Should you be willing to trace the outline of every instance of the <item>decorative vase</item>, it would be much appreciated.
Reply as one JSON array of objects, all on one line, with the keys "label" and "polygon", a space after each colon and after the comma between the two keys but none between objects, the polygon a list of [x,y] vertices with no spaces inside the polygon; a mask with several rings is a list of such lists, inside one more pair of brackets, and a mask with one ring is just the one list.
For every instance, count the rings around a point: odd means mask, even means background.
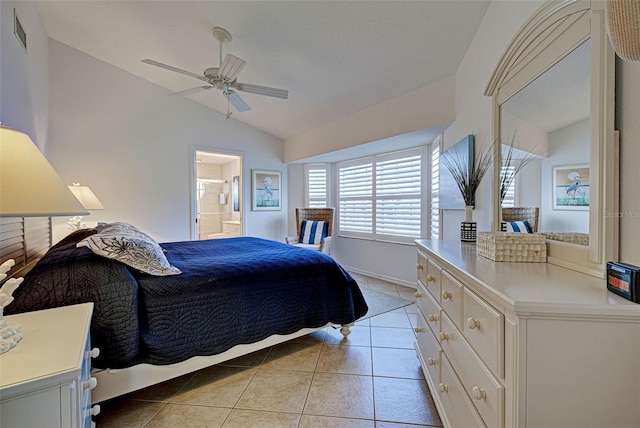
[{"label": "decorative vase", "polygon": [[465,206],[465,221],[461,222],[461,226],[460,237],[461,241],[466,242],[476,242],[477,228],[476,222],[472,221],[472,214],[473,206]]},{"label": "decorative vase", "polygon": [[471,223],[473,220],[472,220],[473,206],[465,206],[465,222]]}]

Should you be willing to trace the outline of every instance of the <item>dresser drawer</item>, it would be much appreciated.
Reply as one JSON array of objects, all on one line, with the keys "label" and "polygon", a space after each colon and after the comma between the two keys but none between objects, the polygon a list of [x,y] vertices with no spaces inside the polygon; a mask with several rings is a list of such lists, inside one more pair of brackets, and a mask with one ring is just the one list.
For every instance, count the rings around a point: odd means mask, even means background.
[{"label": "dresser drawer", "polygon": [[416,341],[422,360],[424,370],[426,371],[433,385],[438,385],[440,382],[440,372],[441,348],[436,338],[427,325],[427,322],[420,312],[417,317]]},{"label": "dresser drawer", "polygon": [[463,293],[463,286],[445,271],[443,271],[441,277],[441,306],[457,327],[461,329],[461,328]]},{"label": "dresser drawer", "polygon": [[504,316],[496,310],[471,290],[465,288],[464,293],[464,335],[469,343],[479,355],[482,359],[496,375],[502,377],[504,370]]},{"label": "dresser drawer", "polygon": [[430,292],[437,302],[440,302],[441,284],[441,268],[435,263],[432,260],[428,259],[427,264],[427,271],[426,280],[425,284],[428,291]]},{"label": "dresser drawer", "polygon": [[477,427],[486,427],[478,413],[464,389],[460,381],[452,370],[446,357],[442,357],[442,379],[438,389],[439,397],[446,416],[451,427],[457,428],[458,427],[470,428]]},{"label": "dresser drawer", "polygon": [[436,337],[439,335],[440,329],[440,313],[441,309],[440,306],[422,284],[418,282],[416,296],[416,302],[430,329]]},{"label": "dresser drawer", "polygon": [[426,285],[427,281],[428,259],[423,253],[419,252],[417,254],[417,277],[419,281]]},{"label": "dresser drawer", "polygon": [[445,354],[450,361],[456,373],[459,377],[465,389],[486,425],[490,427],[504,427],[504,388],[477,356],[446,314],[442,314],[440,343]]}]

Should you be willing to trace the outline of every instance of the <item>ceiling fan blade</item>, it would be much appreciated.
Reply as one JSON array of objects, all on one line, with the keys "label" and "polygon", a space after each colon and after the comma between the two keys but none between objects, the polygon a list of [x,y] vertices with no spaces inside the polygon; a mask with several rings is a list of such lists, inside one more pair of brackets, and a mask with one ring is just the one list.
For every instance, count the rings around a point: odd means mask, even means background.
[{"label": "ceiling fan blade", "polygon": [[247,62],[231,54],[226,54],[226,55],[221,65],[219,70],[218,75],[229,80],[229,81],[233,81],[246,64]]},{"label": "ceiling fan blade", "polygon": [[244,92],[268,96],[283,99],[288,99],[289,90],[288,90],[269,87],[251,84],[245,83],[237,83],[233,86],[238,90]]},{"label": "ceiling fan blade", "polygon": [[238,112],[243,112],[247,111],[251,109],[249,105],[242,99],[238,93],[232,90],[229,90],[224,93],[228,98],[229,101]]},{"label": "ceiling fan blade", "polygon": [[209,90],[215,88],[212,86],[198,86],[200,87],[196,87],[180,91],[174,92],[169,94],[169,96],[186,96],[190,95],[204,91]]},{"label": "ceiling fan blade", "polygon": [[148,64],[156,66],[165,69],[178,73],[192,77],[203,81],[207,81],[204,76],[200,75],[184,70],[165,64],[149,59],[143,59],[142,62]]}]

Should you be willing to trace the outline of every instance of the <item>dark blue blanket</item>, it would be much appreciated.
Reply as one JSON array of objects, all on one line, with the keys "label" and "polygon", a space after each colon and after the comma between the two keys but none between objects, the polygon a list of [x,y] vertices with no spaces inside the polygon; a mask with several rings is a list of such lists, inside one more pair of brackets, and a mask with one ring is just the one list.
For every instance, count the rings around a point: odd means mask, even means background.
[{"label": "dark blue blanket", "polygon": [[321,253],[262,239],[249,237],[161,244],[169,261],[184,273],[174,276],[158,277],[140,273],[118,262],[99,257],[86,248],[76,248],[74,243],[83,237],[68,239],[54,246],[25,277],[25,281],[14,294],[16,300],[6,308],[5,313],[15,313],[93,301],[95,305],[91,331],[92,345],[100,347],[102,352],[92,365],[101,368],[122,368],[141,363],[168,364],[179,362],[198,355],[212,355],[223,352],[236,345],[256,342],[273,334],[289,334],[306,327],[318,327],[330,322],[341,324],[352,322],[367,313],[367,306],[355,281],[331,258]]}]

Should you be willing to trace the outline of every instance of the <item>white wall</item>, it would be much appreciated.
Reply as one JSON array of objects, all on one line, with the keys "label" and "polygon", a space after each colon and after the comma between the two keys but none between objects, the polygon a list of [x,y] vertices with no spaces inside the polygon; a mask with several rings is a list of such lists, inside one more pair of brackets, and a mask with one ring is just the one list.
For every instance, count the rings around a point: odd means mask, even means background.
[{"label": "white wall", "polygon": [[[497,63],[513,36],[530,16],[544,2],[538,0],[534,1],[492,1],[459,67],[455,77],[455,122],[445,131],[443,147],[448,148],[471,132],[475,135],[476,153],[482,145],[493,144],[492,117],[492,99],[484,95],[486,87]],[[491,231],[493,207],[493,173],[489,171],[481,184],[476,196],[476,206],[473,215],[479,231]],[[443,221],[442,230],[444,239],[459,239],[460,222],[464,220],[464,210],[448,210],[443,212]]]},{"label": "white wall", "polygon": [[[285,199],[282,211],[254,212],[250,211],[250,174],[252,168],[279,170],[283,172],[283,183],[287,183],[286,168],[282,161],[282,141],[234,120],[225,120],[223,115],[185,98],[167,97],[169,91],[55,41],[50,42],[50,80],[51,98],[50,160],[65,181],[82,183],[90,186],[106,208],[86,218],[87,225],[92,226],[98,221],[128,221],[161,241],[188,240],[190,236],[191,206],[191,146],[214,151],[230,151],[243,154],[244,167],[241,179],[246,234],[280,240],[285,236],[288,207]],[[64,222],[56,224],[54,240],[67,233]]]},{"label": "white wall", "polygon": [[541,178],[540,223],[540,231],[553,232],[572,232],[589,233],[589,211],[553,210],[552,171],[554,166],[589,163],[590,127],[590,120],[585,120],[549,133],[549,157],[541,160]]},{"label": "white wall", "polygon": [[297,233],[297,228],[295,214],[295,208],[300,207],[304,207],[306,206],[304,198],[304,164],[289,164],[287,168],[288,172],[288,187],[289,191],[287,197],[290,208],[288,214],[288,229],[287,236],[295,236]]},{"label": "white wall", "polygon": [[352,114],[326,125],[291,138],[285,141],[284,158],[287,163],[342,149],[381,140],[411,132],[452,123],[454,117],[453,100],[454,78],[447,78],[417,90],[380,103],[359,112]]},{"label": "white wall", "polygon": [[638,183],[640,155],[640,64],[618,60],[616,64],[616,124],[620,132],[620,172],[621,176],[620,213],[613,213],[620,216],[620,261],[640,266],[640,187]]},{"label": "white wall", "polygon": [[[46,156],[49,136],[49,50],[48,39],[36,7],[35,2],[1,1],[0,6],[0,121],[3,125],[26,132]],[[14,33],[13,15],[14,8],[27,35],[28,41],[26,53]]]}]

